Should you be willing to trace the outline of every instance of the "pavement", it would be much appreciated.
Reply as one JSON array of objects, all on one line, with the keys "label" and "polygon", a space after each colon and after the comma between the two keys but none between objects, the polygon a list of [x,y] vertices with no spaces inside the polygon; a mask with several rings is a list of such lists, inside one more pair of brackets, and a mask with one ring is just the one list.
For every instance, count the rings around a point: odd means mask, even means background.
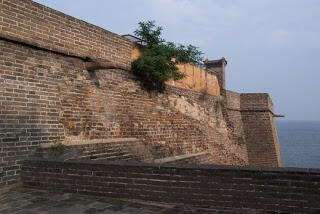
[{"label": "pavement", "polygon": [[0,193],[0,214],[62,214],[96,214],[94,213],[103,214],[177,214],[210,213],[253,213],[242,210],[222,210],[198,208],[188,206],[164,204],[150,203],[139,201],[120,200],[103,197],[99,197],[76,194],[68,193],[62,193],[42,191],[20,187],[16,187],[16,188]]}]

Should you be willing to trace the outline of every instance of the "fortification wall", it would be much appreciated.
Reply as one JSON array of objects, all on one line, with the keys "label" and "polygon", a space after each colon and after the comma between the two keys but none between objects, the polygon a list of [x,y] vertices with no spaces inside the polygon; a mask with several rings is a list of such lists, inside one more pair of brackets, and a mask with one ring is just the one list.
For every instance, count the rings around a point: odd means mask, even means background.
[{"label": "fortification wall", "polygon": [[14,40],[22,41],[40,47],[86,58],[86,57],[103,59],[112,61],[124,67],[130,68],[130,62],[132,43],[128,40],[120,36],[98,27],[39,4],[29,0],[2,0],[0,3],[0,37],[10,38]]},{"label": "fortification wall", "polygon": [[227,90],[224,90],[222,93],[226,100],[227,105],[226,108],[226,121],[233,139],[236,143],[237,142],[239,145],[247,143],[245,141],[245,135],[242,121],[241,108],[241,104],[240,93],[235,92]]},{"label": "fortification wall", "polygon": [[225,115],[225,117],[231,139],[239,145],[245,144],[247,149],[249,164],[257,166],[271,166],[273,167],[282,166],[282,162],[281,157],[279,143],[276,126],[274,122],[273,104],[270,96],[266,93],[251,93],[243,94],[223,89],[222,94],[226,100],[227,104]]},{"label": "fortification wall", "polygon": [[[135,137],[153,146],[156,158],[201,152],[208,149],[214,156],[216,164],[247,165],[248,161],[247,147],[253,164],[269,164],[269,153],[262,157],[260,153],[264,149],[274,154],[271,159],[274,166],[279,159],[277,141],[272,141],[277,136],[271,111],[263,111],[273,105],[268,96],[258,97],[240,95],[241,116],[237,111],[230,110],[239,108],[239,93],[227,92],[229,110],[225,115],[223,98],[203,92],[202,83],[192,90],[168,85],[164,93],[149,93],[142,89],[139,82],[125,69],[130,67],[132,48],[131,42],[119,36],[97,27],[28,0],[1,0],[0,5],[0,165],[0,186],[19,182],[21,161],[29,157],[41,143],[62,141],[66,139],[95,139],[129,137]],[[124,69],[99,70],[88,72],[84,67],[84,62],[87,57],[95,59],[110,60]],[[247,144],[240,143],[239,139],[242,135],[244,129]],[[200,71],[198,80],[203,80],[209,76]],[[265,134],[269,135],[265,146]]]},{"label": "fortification wall", "polygon": [[213,166],[203,166],[197,167],[191,166],[165,165],[122,164],[112,163],[104,164],[84,162],[66,162],[35,160],[24,161],[22,176],[24,183],[27,187],[48,189],[57,191],[106,196],[118,198],[133,199],[148,201],[200,206],[220,209],[237,208],[242,209],[242,213],[320,213],[320,185],[319,180],[320,170],[284,168],[264,168]]},{"label": "fortification wall", "polygon": [[244,127],[246,139],[246,143],[248,150],[248,156],[250,165],[265,166],[282,166],[282,162],[281,158],[279,142],[277,134],[276,126],[274,120],[273,105],[269,95],[265,93],[251,93],[249,94],[241,94],[241,109],[242,119]]},{"label": "fortification wall", "polygon": [[215,163],[220,164],[233,164],[242,165],[247,164],[246,148],[237,145],[230,140],[221,109],[215,109],[215,102],[221,98],[209,95],[204,97],[202,93],[190,90],[168,86],[164,93],[150,94],[140,87],[140,83],[127,71],[115,69],[90,72],[83,69],[83,60],[73,57],[69,57],[6,41],[0,40],[0,46],[2,51],[0,55],[0,115],[1,119],[0,126],[1,133],[0,138],[1,151],[0,166],[2,173],[0,179],[2,185],[14,183],[19,180],[20,162],[30,156],[40,143],[61,141],[66,138],[87,139],[99,139],[117,137],[135,137],[153,145],[155,155],[159,158],[176,155],[195,153],[208,150],[215,154]]}]

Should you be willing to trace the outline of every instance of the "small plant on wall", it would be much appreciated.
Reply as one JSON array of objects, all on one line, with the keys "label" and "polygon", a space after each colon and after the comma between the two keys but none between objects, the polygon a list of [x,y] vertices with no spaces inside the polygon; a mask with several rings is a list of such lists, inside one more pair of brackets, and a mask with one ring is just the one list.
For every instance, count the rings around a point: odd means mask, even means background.
[{"label": "small plant on wall", "polygon": [[65,147],[62,143],[56,142],[55,144],[50,147],[49,148],[49,154],[55,157],[62,155],[65,151]]},{"label": "small plant on wall", "polygon": [[143,84],[143,86],[150,90],[156,90],[160,91],[164,89],[165,82],[170,79],[178,80],[184,78],[186,75],[178,70],[177,64],[182,63],[188,63],[196,65],[202,63],[202,52],[196,47],[192,45],[187,46],[180,44],[176,44],[172,42],[166,42],[161,36],[162,28],[155,25],[155,21],[149,21],[145,22],[139,22],[139,28],[133,33],[144,41],[146,45],[145,49],[139,58],[132,62],[132,72],[140,79]]}]

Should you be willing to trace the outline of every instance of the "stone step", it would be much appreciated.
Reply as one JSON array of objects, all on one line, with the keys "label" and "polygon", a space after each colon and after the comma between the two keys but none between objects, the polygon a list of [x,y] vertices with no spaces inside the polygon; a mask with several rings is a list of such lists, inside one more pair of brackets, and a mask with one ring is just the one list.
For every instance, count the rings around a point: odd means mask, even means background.
[{"label": "stone step", "polygon": [[128,153],[124,152],[108,152],[106,153],[98,153],[91,155],[87,155],[81,156],[77,159],[81,160],[85,159],[86,160],[90,160],[106,158],[111,157],[118,157],[116,156],[120,157],[124,155],[129,155]]},{"label": "stone step", "polygon": [[135,159],[131,156],[133,155],[127,154],[120,156],[111,156],[100,158],[92,159],[90,160],[96,161],[100,161],[98,162],[103,161],[127,161]]},{"label": "stone step", "polygon": [[192,154],[188,154],[176,156],[170,157],[159,159],[154,160],[153,162],[156,163],[161,164],[165,163],[169,163],[182,162],[187,160],[188,159],[196,157],[201,155],[208,154],[208,152],[202,152],[200,153]]}]

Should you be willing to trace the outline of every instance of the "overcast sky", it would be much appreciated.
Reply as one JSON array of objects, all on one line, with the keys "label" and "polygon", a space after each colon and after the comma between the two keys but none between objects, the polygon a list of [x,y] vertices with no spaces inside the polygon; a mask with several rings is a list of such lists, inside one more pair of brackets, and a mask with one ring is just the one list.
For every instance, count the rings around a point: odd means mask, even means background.
[{"label": "overcast sky", "polygon": [[157,24],[163,27],[163,36],[166,40],[186,44],[190,43],[199,47],[205,53],[203,58],[214,59],[225,57],[228,61],[226,77],[228,89],[240,92],[268,92],[272,97],[275,107],[275,113],[286,114],[286,120],[320,120],[320,0],[314,0],[181,0],[119,0],[115,1],[91,0],[66,0],[62,1],[46,0],[36,0],[40,3],[63,12],[121,35],[131,33],[137,28],[140,21],[155,20]]}]

